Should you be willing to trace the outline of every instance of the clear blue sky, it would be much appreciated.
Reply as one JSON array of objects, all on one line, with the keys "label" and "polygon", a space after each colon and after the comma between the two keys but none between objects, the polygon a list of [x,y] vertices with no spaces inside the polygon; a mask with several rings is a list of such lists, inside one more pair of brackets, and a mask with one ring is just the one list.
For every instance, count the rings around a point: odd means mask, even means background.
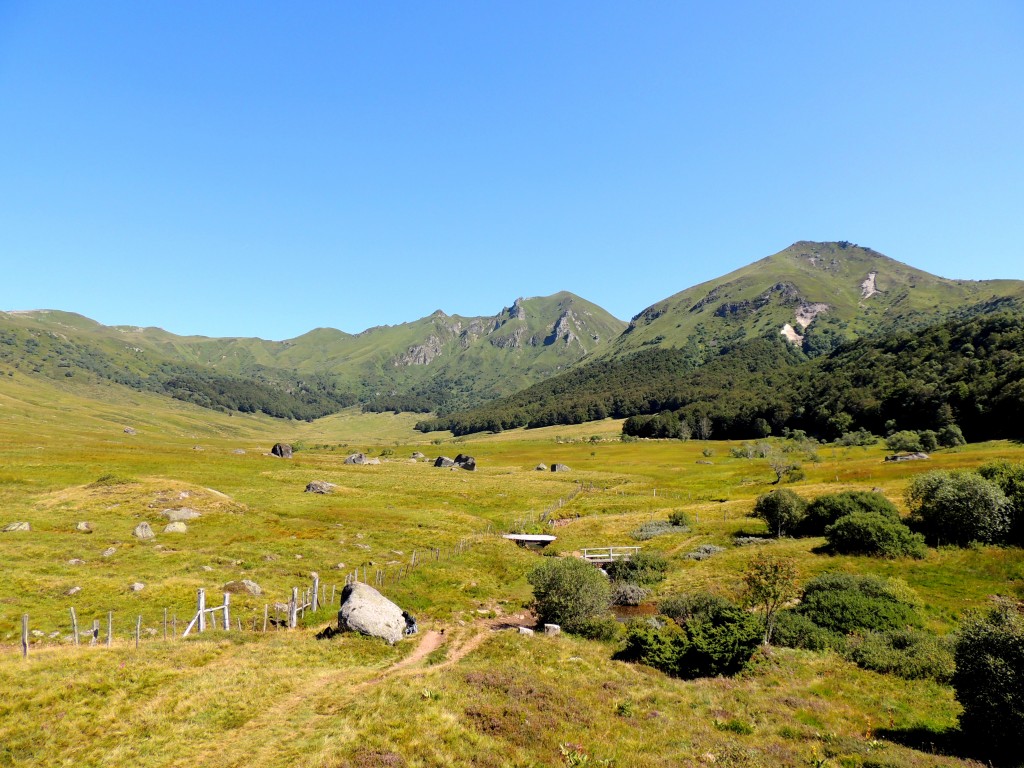
[{"label": "clear blue sky", "polygon": [[475,2],[63,2],[0,0],[0,309],[56,308],[79,312],[107,324],[159,325],[174,332],[289,338],[321,325],[351,331],[415,319],[438,309],[465,315],[493,314],[519,297],[571,290],[625,319],[660,299],[802,240],[850,240],[944,277],[1024,277],[1024,3],[1019,2]]}]

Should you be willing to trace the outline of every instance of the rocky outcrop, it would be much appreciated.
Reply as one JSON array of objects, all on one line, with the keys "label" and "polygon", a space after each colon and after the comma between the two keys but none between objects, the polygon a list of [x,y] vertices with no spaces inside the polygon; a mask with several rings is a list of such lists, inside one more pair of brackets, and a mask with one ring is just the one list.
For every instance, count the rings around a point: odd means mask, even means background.
[{"label": "rocky outcrop", "polygon": [[308,483],[305,489],[306,493],[328,494],[333,492],[336,487],[335,484],[325,481],[320,481],[316,480]]},{"label": "rocky outcrop", "polygon": [[293,450],[291,445],[282,443],[277,443],[272,447],[271,452],[272,455],[282,458],[292,458],[293,454]]},{"label": "rocky outcrop", "polygon": [[411,346],[406,353],[397,357],[394,362],[395,367],[405,367],[415,365],[428,365],[442,354],[443,348],[443,342],[438,336],[431,334],[423,344]]},{"label": "rocky outcrop", "polygon": [[342,593],[340,609],[338,615],[338,629],[342,631],[349,630],[384,639],[392,645],[403,637],[408,624],[402,609],[367,584],[357,583],[346,585]]},{"label": "rocky outcrop", "polygon": [[573,342],[579,340],[575,332],[579,330],[579,325],[576,317],[571,309],[565,309],[554,325],[551,333],[544,341],[545,346],[549,346],[559,341],[563,341],[566,346],[570,345]]}]

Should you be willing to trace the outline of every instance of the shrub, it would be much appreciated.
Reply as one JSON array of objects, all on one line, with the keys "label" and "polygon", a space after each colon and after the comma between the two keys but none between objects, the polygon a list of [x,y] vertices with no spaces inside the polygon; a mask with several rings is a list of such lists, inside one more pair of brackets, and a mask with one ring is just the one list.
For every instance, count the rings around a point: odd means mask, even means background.
[{"label": "shrub", "polygon": [[767,524],[770,532],[776,537],[780,537],[797,528],[805,513],[806,503],[800,496],[788,489],[779,489],[759,496],[754,507],[753,516],[764,520]]},{"label": "shrub", "polygon": [[588,563],[576,558],[544,558],[526,577],[534,589],[535,608],[541,623],[556,623],[569,632],[575,632],[583,628],[586,622],[605,613],[609,605],[610,586],[607,580],[598,570]]},{"label": "shrub", "polygon": [[938,440],[940,445],[944,447],[955,447],[965,445],[966,441],[959,426],[951,424],[941,428],[938,432]]},{"label": "shrub", "polygon": [[856,431],[843,433],[837,441],[840,445],[847,446],[868,446],[875,445],[880,439],[867,430],[862,428]]},{"label": "shrub", "polygon": [[968,615],[959,631],[954,655],[956,667],[952,682],[956,697],[964,709],[960,719],[961,728],[973,742],[991,744],[997,751],[1019,749],[1020,734],[1024,732],[1024,619],[1019,606],[1003,603],[985,613]]},{"label": "shrub", "polygon": [[669,523],[673,526],[680,527],[688,527],[691,523],[689,516],[684,510],[674,510],[669,513],[668,518]]},{"label": "shrub", "polygon": [[1011,516],[1010,504],[998,485],[973,472],[959,471],[933,471],[914,477],[907,491],[907,500],[911,510],[911,520],[931,544],[953,544],[963,546],[975,541],[983,543],[997,543],[1005,540],[1010,532]]},{"label": "shrub", "polygon": [[818,651],[842,645],[842,638],[820,627],[804,615],[794,610],[783,610],[778,613],[773,634],[774,645]]},{"label": "shrub", "polygon": [[624,626],[612,616],[605,615],[592,617],[581,622],[576,628],[574,633],[584,638],[606,642],[620,642],[625,632]]},{"label": "shrub", "polygon": [[640,605],[647,597],[650,593],[649,590],[636,584],[625,582],[618,582],[612,585],[611,594],[611,603],[614,605],[620,605],[633,606]]},{"label": "shrub", "polygon": [[688,532],[689,528],[684,525],[675,525],[668,521],[663,521],[656,520],[643,523],[638,528],[633,530],[630,535],[634,540],[641,541],[646,541],[661,535],[672,533],[683,533]]},{"label": "shrub", "polygon": [[913,532],[903,523],[874,512],[856,512],[842,517],[824,530],[831,552],[842,554],[867,555],[890,558],[905,557],[923,558],[926,550],[923,535]]},{"label": "shrub", "polygon": [[883,632],[869,632],[861,636],[851,638],[847,645],[845,653],[847,658],[862,668],[882,673],[895,675],[907,679],[931,679],[947,684],[952,678],[955,666],[953,652],[954,643],[952,637],[940,637],[924,631],[912,629]]},{"label": "shrub", "polygon": [[762,636],[757,618],[725,600],[687,620],[681,625],[672,620],[632,622],[626,629],[626,647],[616,658],[647,664],[675,677],[690,678],[734,674],[743,668],[752,655]]},{"label": "shrub", "polygon": [[836,573],[829,573],[817,577],[806,584],[801,603],[796,610],[823,629],[841,635],[870,630],[881,631],[902,629],[908,626],[920,626],[920,620],[914,607],[893,583],[876,577]]},{"label": "shrub", "polygon": [[627,582],[642,585],[648,585],[656,583],[664,579],[668,566],[667,559],[659,555],[651,553],[639,552],[627,560],[616,560],[606,566],[605,570],[613,581]]},{"label": "shrub", "polygon": [[797,529],[800,536],[822,536],[825,532],[825,528],[844,516],[856,512],[874,512],[898,522],[900,518],[898,510],[886,497],[879,493],[864,491],[846,491],[838,493],[820,496],[808,504],[805,515]]},{"label": "shrub", "polygon": [[889,435],[886,439],[886,444],[889,450],[894,453],[907,452],[919,452],[923,450],[921,439],[918,433],[912,431],[904,430]]},{"label": "shrub", "polygon": [[687,553],[684,557],[689,560],[703,561],[721,552],[725,551],[725,548],[716,545],[708,544],[704,544],[697,547],[697,549]]},{"label": "shrub", "polygon": [[706,618],[720,613],[735,606],[732,602],[711,592],[701,591],[702,592],[674,594],[664,599],[658,604],[659,612],[681,625],[693,618]]},{"label": "shrub", "polygon": [[978,473],[983,477],[999,486],[1008,500],[1010,517],[1010,530],[1007,537],[1009,542],[1019,545],[1024,545],[1024,464],[1004,461],[987,463],[978,469]]}]

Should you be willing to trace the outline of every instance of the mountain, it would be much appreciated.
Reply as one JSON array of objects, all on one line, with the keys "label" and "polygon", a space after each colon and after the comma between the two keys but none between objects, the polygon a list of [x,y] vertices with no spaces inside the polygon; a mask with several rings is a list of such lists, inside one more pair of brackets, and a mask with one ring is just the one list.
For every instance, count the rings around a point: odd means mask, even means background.
[{"label": "mountain", "polygon": [[781,336],[811,356],[830,352],[842,342],[886,328],[925,325],[960,308],[1001,299],[1024,299],[1024,280],[969,281],[944,279],[914,268],[867,248],[846,242],[818,242],[800,241],[781,251],[721,277],[674,294],[637,314],[619,339],[603,353],[603,357],[621,357],[651,346],[683,348],[700,363],[719,346],[758,337]]},{"label": "mountain", "polygon": [[354,335],[323,327],[288,341],[175,335],[158,328],[108,327],[77,314],[50,310],[0,313],[0,366],[54,377],[95,376],[135,388],[156,391],[209,406],[300,418],[316,418],[358,401],[376,409],[431,410],[469,406],[513,392],[567,368],[615,339],[626,325],[597,306],[565,291],[548,297],[520,299],[492,317],[450,316],[439,310],[426,318],[400,325],[375,327]]}]

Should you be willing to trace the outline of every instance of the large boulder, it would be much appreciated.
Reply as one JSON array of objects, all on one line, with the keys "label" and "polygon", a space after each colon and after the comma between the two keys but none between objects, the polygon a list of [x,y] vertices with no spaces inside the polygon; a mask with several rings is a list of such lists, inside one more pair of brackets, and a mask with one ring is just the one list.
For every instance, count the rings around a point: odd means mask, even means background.
[{"label": "large boulder", "polygon": [[262,588],[256,582],[246,579],[238,581],[230,581],[223,586],[223,591],[232,594],[247,594],[259,597],[262,593]]},{"label": "large boulder", "polygon": [[338,630],[351,630],[386,640],[389,644],[393,644],[403,637],[407,624],[403,610],[368,585],[359,582],[345,586],[341,596],[341,607],[338,614]]},{"label": "large boulder", "polygon": [[163,528],[164,533],[187,533],[187,526],[185,522],[178,521],[176,522],[171,522]]},{"label": "large boulder", "polygon": [[380,460],[374,457],[369,457],[362,453],[355,453],[348,456],[345,460],[344,464],[367,465],[375,465],[380,464]]},{"label": "large boulder", "polygon": [[450,467],[455,466],[455,462],[451,458],[444,456],[438,456],[434,463],[434,467]]},{"label": "large boulder", "polygon": [[292,458],[293,452],[291,445],[282,443],[276,443],[271,450],[272,455],[282,458]]},{"label": "large boulder", "polygon": [[470,471],[475,471],[476,467],[475,458],[461,453],[454,460],[455,465],[463,469]]},{"label": "large boulder", "polygon": [[133,535],[140,540],[148,540],[154,538],[155,534],[152,529],[149,523],[144,521],[138,524],[133,531]]},{"label": "large boulder", "polygon": [[336,487],[335,484],[325,481],[314,480],[307,484],[305,491],[306,493],[331,494]]},{"label": "large boulder", "polygon": [[3,532],[31,531],[30,523],[21,521],[23,522],[13,522],[3,527]]}]

